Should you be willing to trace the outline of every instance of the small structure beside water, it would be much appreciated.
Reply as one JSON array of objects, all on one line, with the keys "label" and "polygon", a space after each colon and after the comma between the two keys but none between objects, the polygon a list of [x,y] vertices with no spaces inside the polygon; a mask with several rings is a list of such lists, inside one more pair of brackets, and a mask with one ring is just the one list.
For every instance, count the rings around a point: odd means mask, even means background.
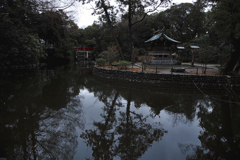
[{"label": "small structure beside water", "polygon": [[[148,51],[148,55],[151,56],[155,57],[153,58],[155,59],[151,60],[151,64],[158,65],[177,65],[181,64],[181,60],[178,56],[177,52],[178,50],[182,50],[186,49],[182,46],[176,44],[180,44],[182,42],[173,39],[167,36],[163,31],[163,29],[154,32],[155,35],[146,41],[144,42],[147,43],[151,42],[151,51]],[[174,50],[173,48],[174,46]]]},{"label": "small structure beside water", "polygon": [[77,61],[90,61],[92,60],[92,56],[93,48],[89,47],[75,47],[76,51],[76,57]]}]

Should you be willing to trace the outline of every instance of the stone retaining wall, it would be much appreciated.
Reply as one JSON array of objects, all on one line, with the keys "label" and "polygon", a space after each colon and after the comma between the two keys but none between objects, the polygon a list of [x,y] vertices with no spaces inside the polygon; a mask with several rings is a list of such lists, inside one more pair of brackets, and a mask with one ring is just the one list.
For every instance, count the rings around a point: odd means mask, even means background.
[{"label": "stone retaining wall", "polygon": [[204,84],[219,85],[217,86],[223,85],[240,86],[240,77],[211,75],[201,75],[181,74],[164,74],[160,73],[156,74],[157,73],[139,72],[123,70],[114,70],[102,68],[95,67],[93,70],[93,74],[101,78],[116,80],[120,80],[134,82],[140,82],[154,84],[154,85],[161,84],[164,82],[171,83],[175,83],[194,84],[192,83],[199,84]]}]

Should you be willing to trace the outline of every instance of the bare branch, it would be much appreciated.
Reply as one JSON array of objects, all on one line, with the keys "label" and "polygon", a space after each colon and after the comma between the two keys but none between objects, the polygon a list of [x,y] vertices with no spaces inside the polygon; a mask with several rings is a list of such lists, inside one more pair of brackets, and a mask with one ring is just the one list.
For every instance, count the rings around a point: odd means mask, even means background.
[{"label": "bare branch", "polygon": [[160,4],[159,4],[152,10],[147,11],[142,18],[143,19],[141,19],[138,21],[132,24],[133,25],[134,25],[144,20],[145,18],[148,14],[149,13],[151,13],[155,11],[162,5],[162,1],[161,0]]}]

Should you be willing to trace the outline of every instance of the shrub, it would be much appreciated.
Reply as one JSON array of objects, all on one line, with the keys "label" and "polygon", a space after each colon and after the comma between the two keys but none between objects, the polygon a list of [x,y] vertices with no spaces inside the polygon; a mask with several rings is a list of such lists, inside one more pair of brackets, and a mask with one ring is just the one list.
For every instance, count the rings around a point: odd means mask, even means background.
[{"label": "shrub", "polygon": [[107,60],[108,64],[109,65],[114,62],[117,58],[119,54],[119,52],[117,48],[117,46],[110,46],[112,47],[108,47],[106,51],[102,52],[100,55],[101,57]]},{"label": "shrub", "polygon": [[100,59],[96,59],[96,64],[99,66],[104,66],[106,62],[107,61],[103,58],[98,58]]},{"label": "shrub", "polygon": [[154,57],[153,56],[145,55],[146,56],[142,56],[138,57],[139,61],[143,63],[142,64],[144,68],[142,69],[146,70],[147,66],[147,65],[151,63],[151,59],[152,61]]},{"label": "shrub", "polygon": [[138,60],[144,64],[150,64],[151,63],[151,59],[152,61],[154,57],[152,56],[144,55],[146,56],[140,56],[139,55]]},{"label": "shrub", "polygon": [[130,65],[130,62],[126,61],[122,60],[124,61],[120,61],[119,60],[118,65],[120,68],[121,69],[126,69],[127,66]]}]

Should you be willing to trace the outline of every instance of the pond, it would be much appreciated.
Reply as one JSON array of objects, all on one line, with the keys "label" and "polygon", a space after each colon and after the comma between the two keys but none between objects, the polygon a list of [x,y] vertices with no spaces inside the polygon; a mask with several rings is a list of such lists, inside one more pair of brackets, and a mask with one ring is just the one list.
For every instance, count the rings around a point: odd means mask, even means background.
[{"label": "pond", "polygon": [[164,159],[168,160],[175,159],[240,159],[240,113],[239,92],[227,87],[216,90],[202,90],[198,88],[186,88],[170,84],[165,87],[158,88],[132,85],[125,82],[121,85],[104,81],[94,77],[89,69],[78,68],[71,66],[53,69],[0,71],[0,125],[1,129],[0,136],[0,156],[9,160],[24,159],[52,159],[67,160],[102,159],[106,160],[113,159],[125,159],[130,160],[135,159],[150,160]]}]

